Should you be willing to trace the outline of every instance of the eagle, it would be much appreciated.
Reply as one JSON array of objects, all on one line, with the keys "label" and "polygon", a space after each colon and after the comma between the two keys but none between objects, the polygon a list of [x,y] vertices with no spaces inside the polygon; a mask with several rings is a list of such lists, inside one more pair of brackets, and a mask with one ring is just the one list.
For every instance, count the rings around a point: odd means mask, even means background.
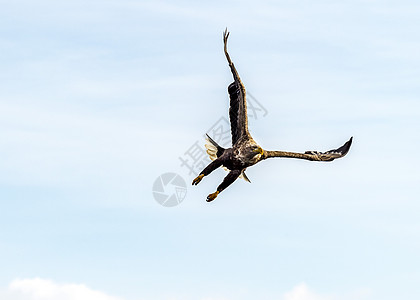
[{"label": "eagle", "polygon": [[234,65],[231,60],[227,50],[227,44],[229,33],[226,28],[223,34],[224,52],[233,76],[234,81],[228,86],[228,90],[230,101],[229,115],[230,121],[232,141],[232,147],[226,149],[217,144],[211,137],[207,135],[207,152],[210,157],[212,162],[206,166],[196,178],[192,181],[192,185],[196,185],[206,176],[219,167],[225,167],[229,172],[222,182],[217,188],[216,192],[212,193],[207,196],[207,202],[213,201],[216,197],[239,177],[251,182],[244,172],[247,168],[263,160],[276,157],[301,159],[313,161],[330,161],[345,156],[348,152],[352,143],[353,136],[342,146],[336,149],[324,152],[312,151],[307,151],[303,153],[264,150],[252,137],[248,129],[246,98],[246,93],[245,88]]}]

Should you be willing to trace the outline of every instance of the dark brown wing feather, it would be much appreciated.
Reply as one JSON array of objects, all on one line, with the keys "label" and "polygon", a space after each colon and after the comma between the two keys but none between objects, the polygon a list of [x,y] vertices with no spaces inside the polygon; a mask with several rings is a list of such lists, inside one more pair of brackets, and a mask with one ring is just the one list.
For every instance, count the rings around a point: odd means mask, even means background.
[{"label": "dark brown wing feather", "polygon": [[340,158],[346,155],[348,152],[352,143],[353,136],[344,145],[336,149],[327,151],[326,152],[310,151],[306,151],[305,154],[308,155],[312,156],[317,159],[314,160],[327,161],[331,161],[337,158]]},{"label": "dark brown wing feather", "polygon": [[229,55],[227,51],[227,42],[229,33],[225,29],[224,36],[224,51],[232,73],[233,74],[234,82],[230,84],[228,88],[228,92],[230,97],[230,105],[229,114],[231,126],[232,142],[233,146],[238,140],[244,136],[249,137],[248,126],[247,114],[246,101],[246,93],[245,88],[242,82],[234,65],[231,60]]},{"label": "dark brown wing feather", "polygon": [[307,151],[304,153],[300,153],[280,151],[268,151],[264,150],[263,159],[275,157],[293,158],[309,160],[314,161],[332,161],[335,159],[343,157],[347,154],[351,146],[353,137],[351,137],[344,145],[336,149],[324,152],[312,151]]}]

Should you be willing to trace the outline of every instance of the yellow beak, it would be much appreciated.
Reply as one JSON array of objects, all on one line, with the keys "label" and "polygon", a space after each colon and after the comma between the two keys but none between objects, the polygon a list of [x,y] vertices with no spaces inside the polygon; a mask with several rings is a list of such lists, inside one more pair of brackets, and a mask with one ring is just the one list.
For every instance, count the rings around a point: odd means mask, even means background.
[{"label": "yellow beak", "polygon": [[253,150],[253,151],[261,154],[262,156],[264,152],[262,148],[260,147],[256,148],[258,149]]}]

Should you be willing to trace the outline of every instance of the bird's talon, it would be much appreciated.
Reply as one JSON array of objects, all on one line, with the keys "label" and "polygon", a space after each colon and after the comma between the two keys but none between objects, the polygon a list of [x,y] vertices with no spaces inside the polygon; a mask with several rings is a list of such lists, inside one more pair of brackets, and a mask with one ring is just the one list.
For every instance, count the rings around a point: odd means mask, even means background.
[{"label": "bird's talon", "polygon": [[196,185],[201,181],[204,176],[204,174],[201,174],[193,180],[192,185]]},{"label": "bird's talon", "polygon": [[211,202],[212,201],[218,196],[219,192],[219,191],[214,192],[216,193],[209,194],[207,198],[207,202]]}]

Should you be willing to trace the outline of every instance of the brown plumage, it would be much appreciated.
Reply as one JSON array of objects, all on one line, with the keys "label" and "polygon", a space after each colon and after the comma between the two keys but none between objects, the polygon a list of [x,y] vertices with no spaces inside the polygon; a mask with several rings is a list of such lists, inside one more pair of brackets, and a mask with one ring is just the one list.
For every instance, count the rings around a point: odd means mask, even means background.
[{"label": "brown plumage", "polygon": [[224,42],[224,52],[233,76],[234,82],[229,85],[228,90],[230,101],[229,115],[230,119],[232,140],[232,147],[227,149],[220,146],[207,135],[208,144],[206,144],[207,152],[213,161],[193,180],[192,184],[196,185],[201,181],[204,176],[208,175],[214,170],[222,166],[230,171],[223,181],[218,187],[216,192],[208,195],[207,200],[209,202],[215,199],[219,194],[239,177],[243,177],[245,180],[249,181],[245,173],[246,168],[251,166],[267,158],[278,157],[303,159],[313,161],[330,161],[345,156],[349,150],[352,143],[352,137],[342,146],[336,149],[325,152],[307,151],[304,153],[299,153],[280,151],[273,151],[263,150],[254,140],[251,136],[248,130],[248,126],[246,102],[246,93],[245,88],[234,65],[231,60],[227,50],[227,41],[230,33],[225,30],[223,38]]}]

